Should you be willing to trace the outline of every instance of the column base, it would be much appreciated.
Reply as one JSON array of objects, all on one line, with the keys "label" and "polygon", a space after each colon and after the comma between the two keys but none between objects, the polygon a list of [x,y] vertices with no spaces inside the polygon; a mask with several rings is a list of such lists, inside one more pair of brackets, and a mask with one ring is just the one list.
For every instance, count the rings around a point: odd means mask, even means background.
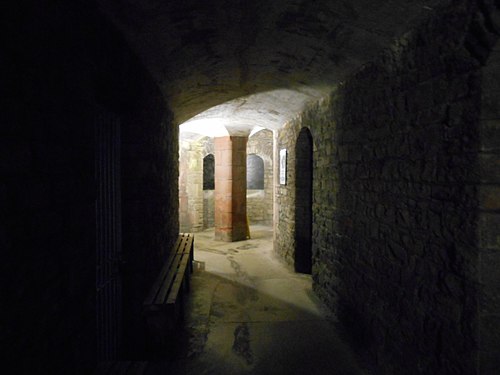
[{"label": "column base", "polygon": [[215,228],[215,234],[214,236],[215,240],[229,242],[243,241],[248,239],[248,235],[246,225],[241,228],[221,228],[219,227]]}]

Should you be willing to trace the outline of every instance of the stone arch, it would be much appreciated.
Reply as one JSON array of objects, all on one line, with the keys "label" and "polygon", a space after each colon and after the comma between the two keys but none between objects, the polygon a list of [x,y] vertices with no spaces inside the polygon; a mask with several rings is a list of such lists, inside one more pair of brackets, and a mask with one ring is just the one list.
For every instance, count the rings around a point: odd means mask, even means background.
[{"label": "stone arch", "polygon": [[254,154],[249,154],[247,157],[247,189],[253,189],[264,190],[264,162],[262,158],[258,155]]},{"label": "stone arch", "polygon": [[295,270],[298,272],[311,274],[312,270],[312,229],[313,215],[312,211],[313,193],[313,141],[311,133],[308,128],[302,128],[299,133],[295,148],[295,254],[294,258]]},{"label": "stone arch", "polygon": [[[266,129],[262,129],[249,137],[247,145],[247,155],[254,155],[261,159],[263,164],[263,185],[259,190],[252,186],[247,185],[247,215],[250,224],[272,225],[273,221],[273,131]],[[247,177],[252,172],[248,170],[248,162],[247,165]]]}]

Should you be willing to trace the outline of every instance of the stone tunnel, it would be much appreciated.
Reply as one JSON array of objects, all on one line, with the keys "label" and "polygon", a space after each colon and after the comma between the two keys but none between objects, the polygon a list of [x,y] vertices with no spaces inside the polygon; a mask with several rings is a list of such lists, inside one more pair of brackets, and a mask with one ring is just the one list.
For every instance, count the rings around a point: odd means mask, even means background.
[{"label": "stone tunnel", "polygon": [[[144,327],[141,315],[142,302],[179,232],[213,227],[219,241],[245,240],[249,216],[273,228],[273,253],[292,269],[310,274],[315,295],[335,314],[350,343],[361,352],[372,374],[495,375],[500,369],[500,48],[500,3],[496,0],[391,0],[380,2],[365,0],[299,0],[253,1],[78,0],[5,5],[2,100],[0,206],[0,246],[2,250],[2,347],[16,374],[91,374],[100,360],[146,360]],[[262,184],[247,193],[247,155],[260,157]],[[205,156],[212,155],[216,190],[203,189],[203,168]],[[252,197],[259,197],[263,207],[254,205]],[[310,248],[306,255],[296,252],[303,246]],[[102,314],[112,314],[113,319],[103,320]]]}]

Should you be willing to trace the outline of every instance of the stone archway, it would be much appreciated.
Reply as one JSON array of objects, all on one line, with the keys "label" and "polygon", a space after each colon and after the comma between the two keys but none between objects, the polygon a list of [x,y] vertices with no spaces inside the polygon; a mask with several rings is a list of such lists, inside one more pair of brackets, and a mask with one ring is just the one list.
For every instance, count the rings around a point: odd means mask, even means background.
[{"label": "stone archway", "polygon": [[312,224],[313,166],[313,147],[312,136],[310,132],[307,128],[302,128],[299,134],[295,148],[295,247],[295,270],[298,272],[311,274],[312,270]]},{"label": "stone archway", "polygon": [[214,200],[215,178],[215,159],[213,154],[209,152],[203,159],[203,229],[214,227]]}]

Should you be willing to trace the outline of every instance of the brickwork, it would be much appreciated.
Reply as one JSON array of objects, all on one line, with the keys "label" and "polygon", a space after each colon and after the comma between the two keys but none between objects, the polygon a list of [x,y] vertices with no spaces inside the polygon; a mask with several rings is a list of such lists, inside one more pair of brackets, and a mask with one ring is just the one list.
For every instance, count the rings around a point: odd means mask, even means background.
[{"label": "brickwork", "polygon": [[181,133],[180,143],[179,170],[179,214],[180,230],[183,232],[197,232],[207,228],[214,227],[214,189],[206,190],[203,185],[204,159],[207,155],[214,155],[214,142],[213,138],[205,137],[198,139],[183,138]]},{"label": "brickwork", "polygon": [[204,206],[203,183],[203,143],[183,140],[181,142],[179,164],[180,178],[179,176],[180,200],[180,208],[179,212],[180,222],[180,230],[183,232],[197,232],[203,230],[204,226]]},{"label": "brickwork", "polygon": [[[314,289],[336,313],[341,324],[366,356],[367,365],[380,374],[476,374],[478,361],[478,262],[478,160],[481,81],[479,52],[462,42],[471,38],[468,26],[475,10],[461,4],[440,14],[397,42],[375,62],[366,66],[335,90],[330,97],[301,114],[279,133],[277,149],[287,148],[288,152],[287,184],[276,187],[278,212],[275,250],[292,265],[294,258],[295,157],[294,149],[299,130],[305,126],[310,128],[314,139],[313,226],[313,271]],[[497,284],[496,254],[493,250],[499,226],[494,223],[497,218],[482,211],[484,244],[492,258],[482,262],[482,276]],[[490,329],[482,350],[497,348],[498,316],[497,310],[482,321],[483,335]],[[496,156],[486,155],[486,151],[480,157],[484,178],[496,179]],[[497,193],[488,194],[495,186],[480,186],[484,204],[495,205]],[[482,374],[493,374],[493,352],[485,353]],[[496,134],[496,125],[483,121],[484,126]],[[491,272],[484,272],[487,262]]]},{"label": "brickwork", "polygon": [[215,227],[215,220],[214,222],[215,214],[215,209],[214,190],[205,190],[203,191],[204,197],[204,205],[203,207],[204,211],[203,215],[204,221],[204,229],[211,228]]}]

